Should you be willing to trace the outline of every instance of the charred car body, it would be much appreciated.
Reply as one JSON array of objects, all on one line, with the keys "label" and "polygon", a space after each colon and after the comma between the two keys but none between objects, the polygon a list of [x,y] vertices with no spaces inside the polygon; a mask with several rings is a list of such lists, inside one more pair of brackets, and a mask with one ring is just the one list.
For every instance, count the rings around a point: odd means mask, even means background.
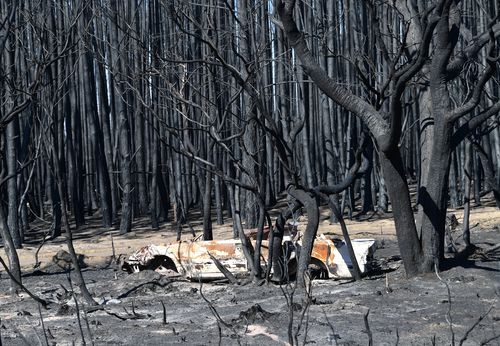
[{"label": "charred car body", "polygon": [[[181,275],[191,280],[208,280],[223,279],[224,275],[217,267],[210,255],[214,257],[227,269],[234,275],[246,274],[249,269],[243,251],[243,245],[239,239],[229,239],[225,240],[201,241],[183,241],[162,245],[148,245],[135,252],[125,260],[122,268],[130,273],[148,269],[167,274]],[[315,240],[311,255],[311,267],[320,273],[319,277],[337,279],[352,279],[351,271],[352,265],[348,254],[346,245],[343,241],[330,239],[322,235]],[[356,257],[361,273],[366,273],[368,266],[376,247],[376,242],[372,239],[355,239],[352,243]],[[301,241],[288,240],[283,243],[285,260],[290,277],[294,274],[297,261],[297,253],[300,253]],[[262,266],[266,268],[269,249],[269,241],[263,240],[261,250]]]}]

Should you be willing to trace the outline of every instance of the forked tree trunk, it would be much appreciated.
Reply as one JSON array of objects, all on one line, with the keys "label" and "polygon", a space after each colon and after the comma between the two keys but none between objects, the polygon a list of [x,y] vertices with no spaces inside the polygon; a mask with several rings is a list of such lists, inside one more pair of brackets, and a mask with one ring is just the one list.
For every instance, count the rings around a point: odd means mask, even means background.
[{"label": "forked tree trunk", "polygon": [[319,207],[316,198],[303,190],[292,187],[288,190],[288,193],[305,207],[307,215],[308,222],[303,236],[299,259],[298,258],[297,281],[298,287],[305,287],[306,283],[304,276],[308,268],[310,261],[312,249],[319,225]]}]

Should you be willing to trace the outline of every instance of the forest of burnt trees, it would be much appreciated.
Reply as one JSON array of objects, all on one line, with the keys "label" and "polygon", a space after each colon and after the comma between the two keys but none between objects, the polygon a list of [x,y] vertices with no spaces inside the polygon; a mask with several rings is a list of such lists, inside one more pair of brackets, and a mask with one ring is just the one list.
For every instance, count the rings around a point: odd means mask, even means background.
[{"label": "forest of burnt trees", "polygon": [[[399,245],[408,276],[434,270],[443,261],[446,207],[469,206],[470,199],[479,205],[483,196],[492,191],[500,207],[500,93],[499,82],[500,6],[496,0],[398,0],[391,2],[375,0],[287,0],[265,1],[239,0],[4,0],[0,2],[0,108],[1,183],[0,232],[12,272],[20,281],[20,269],[15,250],[22,247],[34,224],[43,225],[47,240],[65,235],[71,248],[71,234],[97,214],[104,228],[118,227],[121,234],[130,232],[133,219],[148,218],[153,230],[168,221],[176,223],[179,233],[193,215],[202,215],[204,239],[213,239],[212,223],[222,224],[231,217],[235,236],[243,237],[242,227],[264,229],[268,213],[285,194],[293,210],[304,206],[309,220],[303,249],[310,250],[318,225],[318,206],[326,203],[351,217],[360,213],[391,211],[394,215]],[[258,248],[253,272],[261,277]],[[279,226],[274,235],[278,251],[282,235]],[[410,194],[410,186],[416,186],[417,204]],[[302,256],[298,269],[307,267],[307,256]]]}]

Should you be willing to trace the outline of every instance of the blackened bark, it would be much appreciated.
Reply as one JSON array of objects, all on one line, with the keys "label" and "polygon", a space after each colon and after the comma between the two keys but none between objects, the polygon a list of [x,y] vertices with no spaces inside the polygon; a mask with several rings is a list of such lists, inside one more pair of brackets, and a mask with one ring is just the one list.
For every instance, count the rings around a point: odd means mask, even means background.
[{"label": "blackened bark", "polygon": [[[47,177],[47,187],[49,191],[50,196],[49,200],[51,204],[52,212],[52,216],[51,233],[50,238],[54,239],[58,237],[62,234],[61,231],[61,209],[60,196],[52,175],[48,168]],[[53,158],[51,158],[52,162],[51,164],[54,164]]]},{"label": "blackened bark", "polygon": [[213,240],[212,225],[211,211],[212,201],[212,173],[206,170],[205,175],[205,190],[203,198],[203,240]]},{"label": "blackened bark", "polygon": [[224,200],[222,196],[222,189],[220,179],[218,176],[215,176],[214,179],[215,198],[216,218],[217,225],[223,225],[224,223],[223,208],[223,204]]},{"label": "blackened bark", "polygon": [[[484,171],[485,181],[486,188],[485,191],[491,190],[493,193],[496,205],[500,210],[500,184],[497,183],[494,172],[492,162],[489,158],[487,152],[477,143],[473,143],[473,147],[475,150],[482,164],[482,167]],[[498,172],[499,177],[500,176],[500,172]]]},{"label": "blackened bark", "polygon": [[[321,90],[339,105],[355,114],[362,119],[378,144],[381,155],[380,161],[383,168],[383,177],[390,182],[387,186],[393,205],[398,241],[403,258],[407,275],[415,275],[420,272],[421,250],[414,219],[404,168],[397,144],[401,130],[401,123],[402,107],[399,99],[404,89],[404,83],[416,73],[425,60],[425,50],[420,55],[416,64],[412,64],[409,68],[404,69],[397,84],[397,89],[391,100],[391,124],[387,122],[384,116],[368,103],[341,86],[331,79],[317,63],[307,45],[304,36],[299,30],[293,16],[295,1],[277,1],[277,11],[282,21],[287,38],[302,62],[304,70]],[[432,31],[427,35],[427,46],[430,42]]]},{"label": "blackened bark", "polygon": [[241,219],[241,215],[240,211],[241,207],[239,193],[239,187],[232,185],[233,192],[230,197],[234,206],[233,211],[233,217],[234,229],[235,237],[239,238],[242,244],[242,248],[249,267],[250,272],[254,273],[255,271],[253,259],[254,253],[254,249],[251,243],[244,233],[242,224]]},{"label": "blackened bark", "polygon": [[134,113],[135,129],[135,147],[136,145],[135,155],[136,173],[135,171],[137,192],[139,215],[142,215],[147,212],[148,208],[147,180],[146,163],[145,164],[146,156],[146,152],[144,135],[145,129],[143,107],[135,106],[139,109]]},{"label": "blackened bark", "polygon": [[305,287],[306,282],[305,275],[309,265],[313,246],[319,225],[319,209],[316,197],[306,192],[302,189],[291,187],[287,192],[304,206],[306,210],[308,222],[302,240],[302,246],[300,250],[300,255],[298,260],[297,283],[300,287]]},{"label": "blackened bark", "polygon": [[452,154],[450,172],[450,204],[452,208],[457,208],[459,204],[458,189],[458,174],[457,155],[455,150]]},{"label": "blackened bark", "polygon": [[261,258],[261,246],[262,244],[265,220],[265,203],[262,197],[257,199],[259,207],[259,217],[257,225],[257,236],[254,251],[253,261],[254,265],[253,264],[254,269],[253,274],[255,279],[260,279],[262,275]]},{"label": "blackened bark", "polygon": [[381,153],[380,157],[380,161],[384,176],[391,182],[387,187],[391,200],[397,236],[399,247],[406,273],[409,276],[414,276],[420,272],[419,264],[421,260],[422,251],[418,237],[410,201],[408,187],[402,161],[398,151],[397,153]]},{"label": "blackened bark", "polygon": [[[114,87],[115,115],[116,124],[115,128],[118,133],[118,138],[120,170],[121,179],[120,186],[122,193],[122,204],[120,228],[120,234],[128,233],[131,229],[132,217],[132,187],[131,164],[132,155],[131,150],[131,136],[128,110],[127,105],[129,93],[125,90],[127,71],[128,71],[126,50],[129,37],[124,37],[120,28],[114,25],[111,31],[110,39],[112,58],[117,60],[116,70],[113,76]],[[114,23],[124,23],[120,15],[130,15],[126,5],[117,1],[111,1]]]},{"label": "blackened bark", "polygon": [[130,164],[131,159],[130,146],[130,132],[128,120],[126,115],[124,109],[121,109],[119,118],[120,124],[120,134],[119,138],[120,144],[121,180],[121,184],[123,192],[122,199],[122,211],[120,227],[120,233],[123,234],[127,233],[131,230],[132,212],[132,184]]},{"label": "blackened bark", "polygon": [[22,248],[23,238],[19,226],[18,203],[17,169],[18,169],[17,158],[18,126],[18,121],[12,121],[8,124],[6,133],[7,151],[6,155],[7,167],[7,173],[9,177],[7,181],[8,207],[8,218],[7,220],[8,228],[11,234],[14,245],[17,249]]},{"label": "blackened bark", "polygon": [[94,161],[96,168],[97,177],[103,226],[107,228],[111,227],[112,223],[112,209],[110,183],[104,148],[104,136],[99,121],[97,105],[97,99],[95,87],[95,77],[92,59],[90,53],[86,53],[83,57],[83,78],[82,80],[83,86],[82,90],[85,91],[85,107],[89,115],[91,130],[91,141],[93,145]]},{"label": "blackened bark", "polygon": [[[0,233],[9,264],[9,268],[16,280],[20,283],[22,282],[20,264],[19,259],[10,231],[9,231],[4,212],[3,208],[0,204]],[[13,294],[18,292],[20,286],[13,280],[11,280],[11,291]]]},{"label": "blackened bark", "polygon": [[[159,192],[158,183],[159,179],[161,179],[161,172],[159,168],[159,156],[158,152],[159,148],[159,143],[157,135],[153,131],[151,135],[152,137],[152,146],[150,150],[151,154],[151,180],[149,194],[150,192],[150,210],[149,208],[152,229],[157,229],[159,226],[158,213],[159,209],[158,196]],[[154,119],[152,123],[154,124]]]},{"label": "blackened bark", "polygon": [[[77,279],[76,283],[86,303],[90,305],[97,305],[89,291],[85,283],[81,270],[80,264],[75,250],[73,244],[73,235],[71,227],[69,223],[69,218],[67,212],[67,204],[60,175],[61,162],[57,159],[54,166],[52,167],[54,174],[54,178],[56,181],[57,189],[60,196],[62,196],[61,201],[63,225],[65,232],[66,244],[71,258],[72,266],[76,274]],[[53,156],[57,158],[57,152],[53,148]]]},{"label": "blackened bark", "polygon": [[[77,90],[77,82],[71,79],[68,81],[70,110],[69,116],[70,120],[67,120],[66,125],[71,129],[71,133],[67,135],[69,167],[69,175],[72,177],[68,180],[72,182],[71,189],[72,207],[77,225],[83,224],[85,220],[84,186],[85,182],[84,173],[83,141],[82,134],[83,132],[81,116],[81,109],[78,101]],[[74,63],[72,57],[70,57],[68,64]]]},{"label": "blackened bark", "polygon": [[373,143],[371,138],[367,138],[367,146],[365,150],[364,155],[366,157],[368,164],[365,172],[362,179],[364,179],[362,197],[363,195],[362,204],[362,213],[366,213],[370,212],[374,210],[374,204],[372,192],[372,184],[373,184],[372,180],[373,160]]},{"label": "blackened bark", "polygon": [[119,180],[116,174],[112,174],[114,165],[113,145],[114,143],[112,136],[111,121],[116,122],[116,109],[114,96],[115,94],[113,90],[109,91],[106,81],[106,72],[102,63],[98,63],[96,76],[99,87],[100,121],[102,130],[102,141],[104,148],[107,167],[107,173],[110,187],[111,203],[111,214],[112,222],[114,222],[118,208],[120,204],[118,200],[119,199],[118,186],[117,181]]},{"label": "blackened bark", "polygon": [[271,280],[277,282],[282,282],[289,279],[286,274],[287,274],[286,266],[289,265],[285,261],[282,244],[286,226],[287,222],[293,215],[296,212],[303,206],[299,201],[293,201],[289,208],[283,209],[277,217],[273,234],[273,239],[272,241],[273,245],[272,254],[273,256],[272,261],[273,275]]},{"label": "blackened bark", "polygon": [[[258,138],[256,124],[252,121],[246,125],[245,132],[243,136],[242,146],[244,147],[242,155],[242,163],[245,171],[242,175],[243,181],[245,184],[252,185],[256,183],[254,179],[258,176],[257,163],[257,146]],[[242,213],[246,228],[256,228],[260,219],[258,202],[254,192],[244,190],[244,209]],[[251,116],[249,113],[249,119]]]},{"label": "blackened bark", "polygon": [[442,124],[436,121],[434,126],[435,130],[435,143],[432,154],[431,159],[433,163],[429,168],[428,181],[426,186],[421,186],[419,190],[419,199],[418,203],[423,207],[423,213],[421,228],[421,239],[423,252],[421,266],[421,271],[426,272],[432,272],[436,265],[439,269],[444,258],[444,242],[446,215],[446,211],[448,199],[448,191],[450,156],[451,129],[449,123]]},{"label": "blackened bark", "polygon": [[[6,153],[7,175],[9,178],[7,182],[8,204],[8,217],[7,222],[9,231],[11,235],[15,248],[21,248],[23,240],[19,229],[18,210],[18,202],[17,171],[18,166],[17,153],[17,144],[19,132],[18,125],[18,120],[8,123],[6,131]],[[6,43],[5,60],[6,68],[12,71],[11,73],[15,74],[16,68],[14,60],[15,58],[15,44],[13,35],[7,33]],[[5,109],[9,111],[15,108],[16,104],[11,85],[6,87],[5,96],[6,102]],[[4,53],[0,51],[0,56]],[[0,114],[2,112],[0,108]]]},{"label": "blackened bark", "polygon": [[473,183],[474,181],[474,199],[476,207],[481,205],[481,190],[482,172],[481,161],[473,151],[472,157],[473,159],[473,165],[474,167],[472,171],[474,176]]},{"label": "blackened bark", "polygon": [[468,140],[465,144],[465,150],[464,173],[464,202],[463,204],[464,208],[464,212],[462,224],[463,227],[462,232],[462,237],[464,241],[464,245],[469,248],[471,244],[470,237],[470,215],[471,193],[472,167],[472,157],[473,153],[471,144]]}]

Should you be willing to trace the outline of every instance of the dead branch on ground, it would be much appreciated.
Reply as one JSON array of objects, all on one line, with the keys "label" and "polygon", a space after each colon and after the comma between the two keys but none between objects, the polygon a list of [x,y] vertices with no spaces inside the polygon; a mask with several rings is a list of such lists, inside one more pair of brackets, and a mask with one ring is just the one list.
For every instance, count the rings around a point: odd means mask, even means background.
[{"label": "dead branch on ground", "polygon": [[336,346],[338,346],[338,340],[336,339],[340,338],[335,334],[335,330],[333,325],[328,318],[325,311],[323,307],[321,309],[328,325],[332,333],[332,337],[334,341],[335,345]]},{"label": "dead branch on ground", "polygon": [[88,333],[90,337],[90,341],[92,346],[94,346],[94,337],[92,332],[90,328],[90,325],[88,319],[88,315],[85,309],[83,309],[84,317],[84,319]]},{"label": "dead branch on ground", "polygon": [[70,286],[71,294],[71,295],[75,302],[75,305],[77,320],[82,340],[83,345],[85,346],[86,344],[83,330],[80,317],[80,310],[78,301],[75,293],[74,290],[71,278],[71,274],[70,269],[68,269],[67,274],[67,278]]},{"label": "dead branch on ground", "polygon": [[459,342],[459,346],[462,346],[463,344],[467,339],[469,335],[482,320],[490,313],[493,308],[493,306],[491,306],[485,314],[479,316],[479,317],[475,322],[466,332]]},{"label": "dead branch on ground", "polygon": [[39,344],[42,345],[42,342],[38,332],[37,331],[35,327],[28,317],[28,316],[32,316],[31,313],[24,311],[18,312],[17,316],[23,316],[26,321],[30,327],[31,327],[37,339]]},{"label": "dead branch on ground", "polygon": [[166,315],[166,308],[164,303],[163,300],[160,300],[160,302],[162,306],[163,317],[162,321],[163,325],[166,325],[167,324]]},{"label": "dead branch on ground", "polygon": [[199,291],[202,298],[207,304],[212,314],[215,318],[217,323],[218,333],[219,338],[218,341],[218,345],[221,345],[222,339],[222,330],[221,325],[225,326],[225,327],[230,329],[237,337],[236,339],[239,346],[240,344],[241,346],[240,337],[231,324],[228,323],[223,320],[214,306],[211,301],[208,300],[203,293],[202,289],[203,287],[203,283],[200,278],[200,287]]},{"label": "dead branch on ground", "polygon": [[370,310],[369,308],[365,314],[364,314],[363,318],[365,326],[365,331],[368,336],[368,344],[369,346],[373,346],[373,335],[370,327],[368,318]]},{"label": "dead branch on ground", "polygon": [[486,345],[495,340],[500,338],[500,334],[498,334],[488,339],[483,340],[480,344],[480,346],[482,346]]},{"label": "dead branch on ground", "polygon": [[169,281],[164,283],[153,281],[149,281],[140,284],[117,296],[117,299],[122,299],[126,297],[138,289],[146,285],[150,284],[163,288],[172,283],[174,281]]},{"label": "dead branch on ground", "polygon": [[447,282],[443,280],[439,274],[437,264],[434,265],[436,275],[440,282],[441,282],[446,286],[448,298],[448,309],[446,315],[446,320],[449,326],[450,331],[451,335],[451,344],[455,346],[455,334],[453,328],[453,324],[451,314],[452,305],[451,298],[451,292],[449,286]]},{"label": "dead branch on ground", "polygon": [[[37,304],[40,320],[41,321],[41,325],[43,332],[45,341],[47,346],[49,346],[49,344],[47,334],[45,328],[43,317],[40,306],[42,304]],[[1,340],[0,343],[1,345]]]},{"label": "dead branch on ground", "polygon": [[208,253],[209,256],[216,266],[231,284],[235,284],[238,285],[240,284],[238,280],[229,270],[222,265],[222,263],[209,252]]}]

